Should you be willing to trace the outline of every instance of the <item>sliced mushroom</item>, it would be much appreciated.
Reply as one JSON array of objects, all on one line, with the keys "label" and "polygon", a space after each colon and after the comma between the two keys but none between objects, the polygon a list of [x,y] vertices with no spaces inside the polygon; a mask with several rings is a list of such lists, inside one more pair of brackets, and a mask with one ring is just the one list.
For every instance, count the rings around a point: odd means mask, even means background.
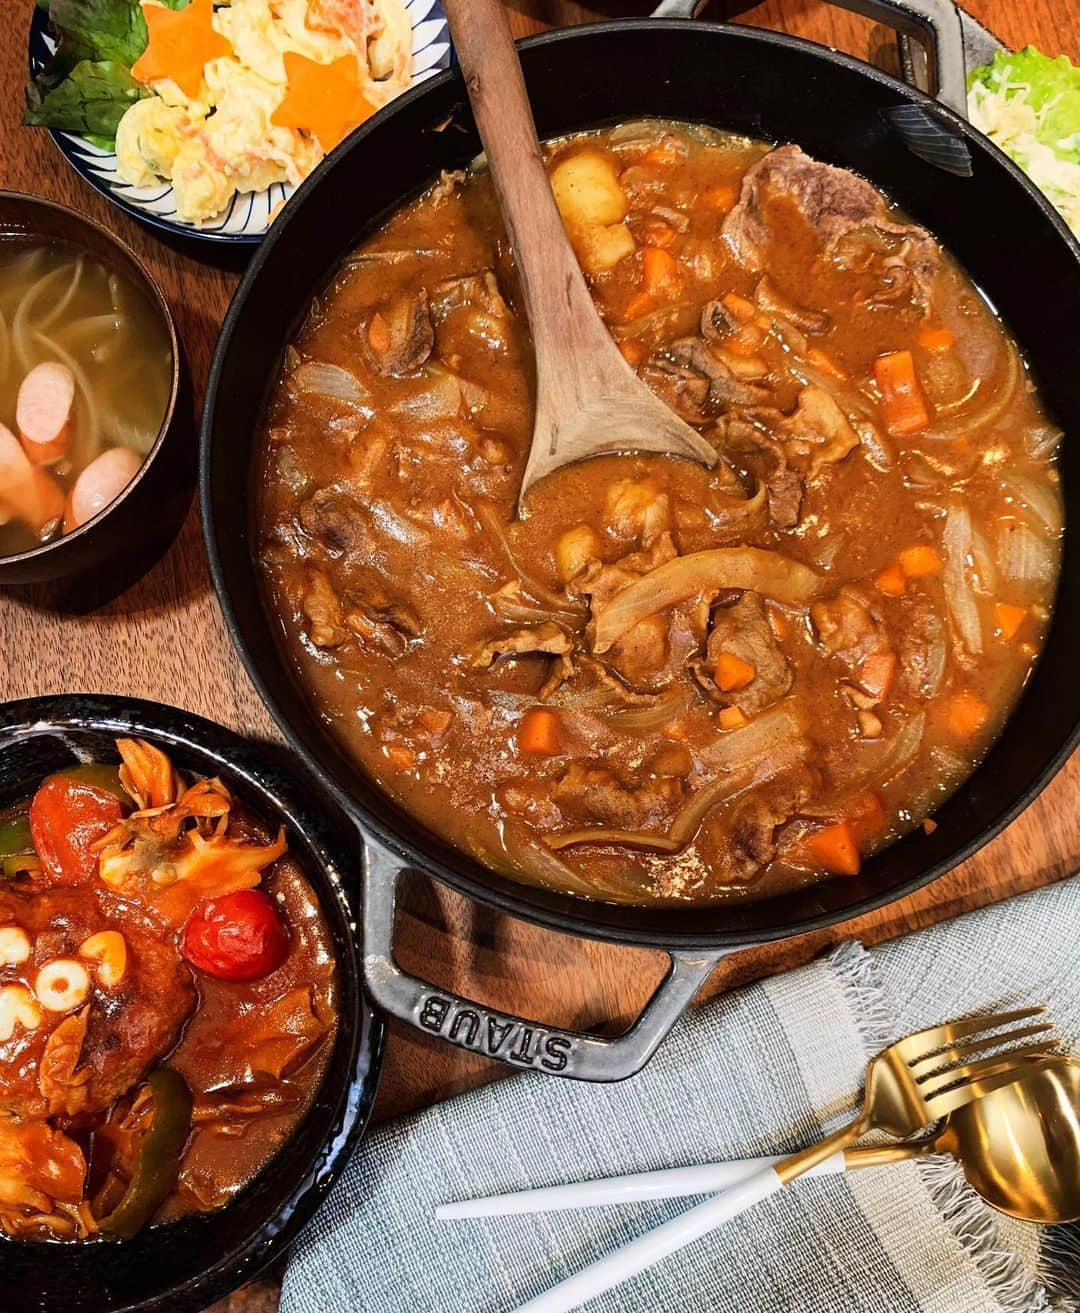
[{"label": "sliced mushroom", "polygon": [[858,446],[861,438],[834,398],[817,384],[809,384],[801,389],[795,412],[776,426],[782,435],[789,456],[806,468],[812,478],[824,465],[839,463]]},{"label": "sliced mushroom", "polygon": [[322,571],[312,569],[308,586],[302,600],[302,612],[308,623],[308,640],[317,648],[331,648],[339,646],[350,638],[349,631],[344,627],[341,603],[330,580]]},{"label": "sliced mushroom", "polygon": [[421,636],[423,632],[421,620],[414,607],[404,599],[391,595],[377,578],[371,577],[355,584],[344,601],[344,624],[365,646],[377,649],[393,659],[403,655],[411,641]]},{"label": "sliced mushroom", "polygon": [[485,269],[477,273],[451,277],[437,284],[432,288],[431,311],[436,322],[440,322],[454,311],[462,308],[479,309],[494,319],[504,319],[509,317],[511,311],[502,295],[494,270]]},{"label": "sliced mushroom", "polygon": [[488,669],[498,658],[537,654],[548,655],[556,659],[551,673],[540,690],[540,697],[546,697],[574,673],[573,656],[574,642],[567,630],[554,622],[547,622],[540,625],[525,627],[505,634],[482,645],[470,658],[470,664],[477,669]]},{"label": "sliced mushroom", "polygon": [[690,368],[709,380],[708,399],[711,404],[718,409],[733,405],[750,405],[761,404],[769,399],[769,392],[765,389],[737,378],[732,368],[716,356],[700,338],[690,337],[673,342],[668,349],[668,354],[675,363]]},{"label": "sliced mushroom", "polygon": [[393,297],[373,313],[367,324],[364,336],[370,360],[376,371],[384,376],[405,377],[415,375],[430,357],[435,342],[434,329],[426,289],[413,294],[402,293]]}]

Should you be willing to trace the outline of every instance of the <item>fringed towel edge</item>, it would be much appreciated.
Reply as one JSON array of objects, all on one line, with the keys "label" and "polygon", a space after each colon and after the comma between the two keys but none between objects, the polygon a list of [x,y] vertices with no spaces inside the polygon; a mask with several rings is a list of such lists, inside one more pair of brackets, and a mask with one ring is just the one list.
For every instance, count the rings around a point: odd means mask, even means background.
[{"label": "fringed towel edge", "polygon": [[845,999],[868,1055],[872,1056],[896,1038],[897,1019],[875,961],[859,941],[852,939],[843,942],[829,954],[827,960],[839,979]]},{"label": "fringed towel edge", "polygon": [[968,1184],[959,1166],[950,1156],[938,1155],[919,1162],[920,1175],[932,1198],[950,1229],[970,1256],[984,1282],[1005,1313],[1061,1313],[1072,1308],[1052,1296],[1020,1258],[1003,1244],[990,1208]]}]

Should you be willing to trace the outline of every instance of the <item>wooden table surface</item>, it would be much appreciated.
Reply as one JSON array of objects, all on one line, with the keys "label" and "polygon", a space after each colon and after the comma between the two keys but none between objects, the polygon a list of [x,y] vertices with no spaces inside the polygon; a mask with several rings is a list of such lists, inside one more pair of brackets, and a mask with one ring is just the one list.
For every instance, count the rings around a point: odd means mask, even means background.
[{"label": "wooden table surface", "polygon": [[[175,703],[256,736],[275,737],[276,731],[232,650],[209,582],[194,508],[177,541],[149,573],[118,596],[93,609],[72,606],[47,587],[0,593],[0,697],[9,698],[59,692],[104,691]],[[405,889],[398,929],[398,954],[405,967],[424,972],[430,980],[514,1012],[566,1026],[621,1028],[637,1011],[664,970],[664,958],[655,953],[581,941],[526,925],[473,905],[442,888],[417,882]],[[65,166],[46,134],[19,127],[30,0],[7,0],[0,38],[0,185],[65,202],[106,224],[132,245],[162,285],[175,313],[200,401],[215,338],[243,259],[209,246],[169,245],[109,205]],[[876,942],[1066,876],[1080,863],[1079,754],[1025,813],[981,853],[919,894],[832,930],[736,955],[724,961],[707,989],[709,994],[797,965],[847,936]],[[394,1024],[376,1114],[380,1119],[435,1102],[501,1074],[499,1065],[453,1049]],[[884,28],[815,0],[765,0],[738,19],[813,39],[892,67],[895,61],[893,36]],[[967,7],[1011,46],[1033,43],[1046,52],[1080,58],[1080,7],[1071,0],[969,0]],[[654,5],[636,0],[510,0],[515,34],[594,19],[646,14]],[[233,1313],[276,1306],[272,1280],[227,1301]]]}]

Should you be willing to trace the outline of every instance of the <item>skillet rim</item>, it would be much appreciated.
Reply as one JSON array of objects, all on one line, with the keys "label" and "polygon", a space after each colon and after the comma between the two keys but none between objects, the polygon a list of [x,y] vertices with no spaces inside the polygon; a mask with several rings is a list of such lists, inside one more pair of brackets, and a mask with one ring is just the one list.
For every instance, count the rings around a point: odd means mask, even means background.
[{"label": "skillet rim", "polygon": [[[239,319],[251,289],[275,248],[287,238],[292,218],[338,162],[405,107],[461,78],[456,66],[408,90],[343,141],[304,183],[259,247],[231,299],[211,360],[200,424],[199,496],[204,543],[215,593],[232,642],[262,702],[303,765],[351,819],[364,846],[374,840],[400,860],[401,867],[446,884],[465,897],[549,930],[614,943],[671,950],[710,950],[721,954],[748,946],[770,943],[842,924],[905,898],[967,860],[1006,828],[1039,795],[1080,744],[1080,717],[1031,783],[968,842],[915,873],[840,910],[820,910],[779,925],[703,931],[657,927],[653,924],[690,911],[715,912],[725,904],[627,905],[557,893],[507,878],[460,853],[469,873],[454,868],[380,819],[336,780],[277,704],[262,674],[262,661],[247,641],[232,600],[218,543],[219,527],[213,511],[214,418],[221,377]],[[691,30],[715,40],[724,36],[805,53],[877,84],[930,111],[989,157],[1033,201],[1080,269],[1080,243],[1039,188],[999,147],[961,116],[923,92],[860,59],[806,39],[748,25],[690,19],[646,18],[605,21],[555,29],[519,40],[515,45],[526,51],[574,40],[632,32],[657,34]],[[616,924],[611,918],[634,913],[649,925]],[[273,660],[280,663],[287,679],[295,679],[275,649]],[[985,757],[961,787],[983,768]],[[426,828],[413,821],[422,836]]]}]

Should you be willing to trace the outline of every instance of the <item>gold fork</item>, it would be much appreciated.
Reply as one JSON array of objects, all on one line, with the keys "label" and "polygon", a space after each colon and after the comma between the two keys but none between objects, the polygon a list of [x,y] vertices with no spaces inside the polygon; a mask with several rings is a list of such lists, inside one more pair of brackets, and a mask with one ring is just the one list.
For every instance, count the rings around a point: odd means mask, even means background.
[{"label": "gold fork", "polygon": [[[1049,1023],[1045,1021],[998,1035],[985,1033],[1038,1017],[1045,1009],[1038,1007],[950,1022],[905,1036],[875,1056],[868,1065],[862,1110],[851,1122],[813,1146],[782,1161],[774,1170],[784,1185],[876,1129],[899,1139],[908,1137],[959,1108],[1017,1079],[1018,1064],[1028,1073],[1027,1061],[1047,1056]],[[1016,1042],[1043,1034],[1042,1042],[1016,1047],[964,1064],[961,1059],[974,1058],[984,1050]]]},{"label": "gold fork", "polygon": [[[1048,1061],[1050,1023],[1042,1022],[1002,1031],[1006,1027],[1041,1016],[1044,1010],[1038,1007],[949,1022],[908,1035],[876,1055],[868,1065],[862,1109],[850,1123],[813,1146],[758,1172],[600,1260],[519,1307],[518,1313],[565,1313],[617,1285],[735,1217],[875,1129],[901,1139],[926,1128],[949,1113],[1015,1081]],[[1018,1044],[1037,1035],[1044,1036],[1040,1043]]]}]

